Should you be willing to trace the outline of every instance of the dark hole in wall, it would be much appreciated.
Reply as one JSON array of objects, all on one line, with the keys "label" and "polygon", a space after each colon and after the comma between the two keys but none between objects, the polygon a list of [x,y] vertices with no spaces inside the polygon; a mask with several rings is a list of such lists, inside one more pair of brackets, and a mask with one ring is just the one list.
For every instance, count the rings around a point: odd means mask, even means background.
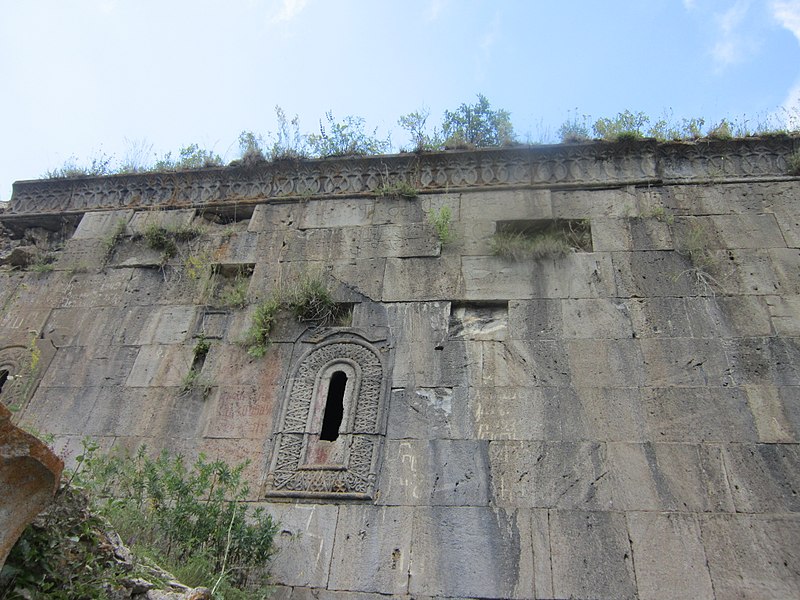
[{"label": "dark hole in wall", "polygon": [[7,380],[9,376],[9,371],[7,370],[0,370],[0,393],[2,393],[2,391],[3,387]]},{"label": "dark hole in wall", "polygon": [[347,375],[342,371],[335,371],[331,377],[329,384],[320,438],[321,440],[334,441],[338,438],[344,412],[344,396],[347,383]]},{"label": "dark hole in wall", "polygon": [[230,205],[211,207],[207,207],[198,213],[206,220],[218,224],[232,224],[248,220],[252,217],[255,206],[251,204],[249,205],[239,205],[235,203]]}]

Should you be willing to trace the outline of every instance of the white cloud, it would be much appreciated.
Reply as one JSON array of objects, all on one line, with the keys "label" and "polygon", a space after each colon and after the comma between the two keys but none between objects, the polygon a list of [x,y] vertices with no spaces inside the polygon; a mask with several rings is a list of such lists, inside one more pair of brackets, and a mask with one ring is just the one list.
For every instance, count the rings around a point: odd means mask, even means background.
[{"label": "white cloud", "polygon": [[277,12],[272,16],[270,20],[275,23],[291,21],[294,18],[302,11],[307,4],[309,0],[282,0],[281,5]]},{"label": "white cloud", "polygon": [[800,0],[784,0],[780,1],[775,1],[771,3],[772,16],[778,21],[781,26],[787,29],[800,41]]},{"label": "white cloud", "polygon": [[777,116],[780,121],[785,121],[788,128],[794,130],[800,129],[800,81],[799,79],[789,91],[783,103]]},{"label": "white cloud", "polygon": [[753,49],[753,43],[745,37],[741,29],[750,4],[749,0],[738,0],[732,7],[716,18],[719,31],[719,37],[712,50],[712,55],[719,68],[723,68],[741,61],[747,53]]},{"label": "white cloud", "polygon": [[448,0],[431,0],[425,12],[425,18],[427,22],[435,21],[440,15],[448,4]]},{"label": "white cloud", "polygon": [[501,22],[499,13],[495,13],[491,23],[486,31],[480,38],[479,47],[480,51],[477,60],[477,78],[480,82],[484,79],[491,59],[492,50],[501,32]]},{"label": "white cloud", "polygon": [[683,0],[683,4],[684,6],[687,10],[691,10],[695,8],[697,3],[696,0]]}]

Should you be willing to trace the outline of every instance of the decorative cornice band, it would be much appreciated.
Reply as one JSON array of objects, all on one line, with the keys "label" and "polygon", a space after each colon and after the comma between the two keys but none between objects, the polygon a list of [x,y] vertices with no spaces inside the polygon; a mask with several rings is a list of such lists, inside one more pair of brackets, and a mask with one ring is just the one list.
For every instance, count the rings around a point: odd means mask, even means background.
[{"label": "decorative cornice band", "polygon": [[193,207],[216,206],[240,202],[305,199],[313,197],[352,196],[380,193],[381,189],[404,181],[422,193],[488,188],[590,186],[614,186],[655,182],[684,182],[786,175],[788,155],[800,148],[800,137],[775,136],[762,138],[665,143],[648,140],[625,143],[598,142],[583,144],[484,149],[479,150],[272,162],[251,168],[229,167],[189,171],[152,173],[87,178],[16,181],[7,215],[25,215],[157,207]]}]

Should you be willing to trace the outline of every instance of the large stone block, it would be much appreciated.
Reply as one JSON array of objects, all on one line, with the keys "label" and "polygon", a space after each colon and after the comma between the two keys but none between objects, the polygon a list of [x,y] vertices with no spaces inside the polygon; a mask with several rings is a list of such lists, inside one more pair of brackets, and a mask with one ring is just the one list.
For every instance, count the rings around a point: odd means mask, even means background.
[{"label": "large stone block", "polygon": [[419,507],[414,514],[409,592],[416,597],[421,595],[458,598],[473,597],[530,598],[534,596],[533,561],[531,546],[531,520],[528,512],[484,507]]},{"label": "large stone block", "polygon": [[643,251],[629,253],[617,252],[613,253],[613,262],[617,294],[603,295],[608,296],[617,295],[621,297],[667,297],[705,295],[711,295],[713,290],[709,289],[694,277],[691,264],[688,259],[673,251]]},{"label": "large stone block", "polygon": [[474,435],[481,439],[498,440],[559,440],[562,435],[562,403],[565,397],[571,397],[570,389],[561,388],[547,388],[536,386],[471,386],[469,390],[469,410],[474,429]]},{"label": "large stone block", "polygon": [[470,402],[467,396],[467,387],[420,387],[392,390],[388,418],[387,437],[391,439],[467,439],[473,437],[473,428]]},{"label": "large stone block", "polygon": [[424,209],[423,204],[419,199],[409,199],[398,196],[382,197],[375,205],[372,217],[372,223],[376,225],[389,224],[399,225],[416,224],[427,222],[427,216]]},{"label": "large stone block", "polygon": [[393,386],[413,388],[466,387],[470,377],[477,377],[480,372],[478,364],[480,357],[480,349],[476,347],[480,342],[453,340],[441,342],[431,340],[425,341],[404,340],[403,343],[398,343],[394,356]]},{"label": "large stone block", "polygon": [[68,283],[64,289],[57,306],[65,308],[82,307],[118,306],[126,303],[124,299],[132,276],[135,270],[131,269],[115,269],[100,273],[77,273],[70,278]]},{"label": "large stone block", "polygon": [[126,383],[127,386],[134,387],[165,386],[181,386],[191,369],[194,357],[192,347],[188,345],[149,345],[140,347]]},{"label": "large stone block", "polygon": [[279,524],[279,532],[276,538],[276,553],[269,566],[271,576],[273,581],[278,584],[293,586],[326,587],[329,579],[339,507],[334,505],[300,504],[289,504],[275,503],[267,506],[267,510]]},{"label": "large stone block", "polygon": [[633,337],[633,332],[631,318],[627,302],[620,299],[565,299],[562,303],[563,333],[565,338],[596,338],[625,339]]},{"label": "large stone block", "polygon": [[73,239],[101,239],[111,236],[118,227],[120,223],[124,223],[126,227],[134,215],[134,210],[117,210],[119,211],[96,212],[88,212],[84,214],[73,236]]},{"label": "large stone block", "polygon": [[[758,433],[758,441],[764,443],[795,443],[800,441],[800,424],[792,418],[800,406],[796,400],[784,397],[782,392],[788,388],[770,385],[754,386],[744,386],[748,405]],[[795,386],[787,389],[800,389]]]},{"label": "large stone block", "polygon": [[[663,187],[663,194],[667,207],[678,214],[708,215],[712,214],[730,214],[757,215],[766,211],[770,203],[769,198],[772,193],[759,193],[750,182],[746,183],[718,183],[714,185],[678,185]],[[760,184],[760,188],[766,184]]]},{"label": "large stone block", "polygon": [[386,442],[384,463],[379,490],[379,503],[388,505],[429,506],[487,506],[489,502],[489,483],[490,479],[488,451],[488,442],[468,440],[390,440]]},{"label": "large stone block", "polygon": [[463,284],[458,256],[445,255],[437,258],[392,258],[386,259],[386,268],[383,286],[383,300],[389,302],[398,302],[418,300],[444,301],[463,297]]},{"label": "large stone block", "polygon": [[557,598],[632,599],[637,597],[637,592],[632,553],[624,514],[609,512],[587,512],[551,510],[549,519],[552,556],[553,596]]},{"label": "large stone block", "polygon": [[680,297],[657,297],[655,298],[629,298],[624,301],[629,310],[635,337],[640,338],[658,337],[667,338],[693,337],[690,317],[686,305],[687,299]]},{"label": "large stone block", "polygon": [[27,346],[32,338],[40,333],[49,339],[47,323],[51,309],[33,309],[22,312],[10,311],[0,315],[0,339],[4,347],[20,345]]},{"label": "large stone block", "polygon": [[730,365],[730,379],[737,385],[757,385],[766,384],[789,385],[800,385],[800,340],[793,338],[765,337],[767,338],[743,338],[723,341],[724,354]]},{"label": "large stone block", "polygon": [[19,278],[18,282],[4,307],[4,312],[14,314],[17,318],[24,317],[25,313],[32,310],[43,310],[63,305],[65,301],[73,292],[72,285],[73,277],[70,273],[54,271],[41,274],[33,272],[26,272]]},{"label": "large stone block", "polygon": [[398,343],[408,341],[430,341],[441,342],[445,340],[448,334],[450,303],[446,301],[442,302],[435,301],[433,302],[416,302],[383,304],[387,309],[388,324],[392,334]]},{"label": "large stone block", "polygon": [[800,447],[796,444],[730,444],[724,448],[725,463],[728,469],[728,477],[731,483],[733,497],[737,512],[766,513],[800,512]]},{"label": "large stone block", "polygon": [[641,201],[633,185],[622,188],[610,189],[555,191],[551,193],[553,212],[553,217],[563,219],[582,219],[598,217],[625,217],[638,211]]},{"label": "large stone block", "polygon": [[295,201],[280,203],[274,202],[259,204],[253,208],[253,212],[247,224],[247,230],[251,232],[262,232],[266,231],[271,232],[277,230],[282,232],[292,227],[296,228],[300,218],[300,214],[303,209],[303,204]]},{"label": "large stone block", "polygon": [[652,388],[642,388],[642,406],[645,412],[648,439],[652,441],[681,442],[695,442],[708,441],[731,442],[757,441],[758,433],[744,389],[735,387],[666,387]]},{"label": "large stone block", "polygon": [[711,445],[648,443],[643,444],[623,443],[609,443],[608,453],[613,491],[614,507],[619,510],[636,511],[731,512],[735,509],[726,476],[726,468],[720,447]]},{"label": "large stone block", "polygon": [[763,298],[759,296],[713,296],[711,297],[698,297],[685,299],[694,337],[722,338],[764,336],[772,335],[772,329],[766,304]]},{"label": "large stone block", "polygon": [[702,515],[701,520],[701,530],[715,594],[717,598],[741,600],[754,600],[768,598],[800,598],[800,546],[796,543],[800,536],[800,518],[796,515],[732,515]]},{"label": "large stone block", "polygon": [[573,253],[560,258],[518,262],[499,257],[477,257],[463,256],[462,261],[464,295],[467,300],[519,300],[545,298],[581,298],[614,297],[617,293],[610,253]]},{"label": "large stone block", "polygon": [[641,358],[644,364],[644,384],[653,387],[675,386],[680,387],[705,386],[709,385],[716,386],[730,382],[728,365],[722,343],[716,339],[662,338],[645,338],[640,340]]},{"label": "large stone block", "polygon": [[409,507],[398,507],[354,506],[350,505],[339,509],[330,575],[327,587],[332,590],[351,590],[379,594],[404,594],[407,590],[412,560],[411,542],[412,528],[408,526],[413,520],[413,509]]},{"label": "large stone block", "polygon": [[633,248],[633,241],[629,224],[629,219],[625,218],[618,218],[598,217],[591,219],[590,223],[592,240],[592,247],[594,251],[601,252],[631,251]]},{"label": "large stone block", "polygon": [[194,246],[186,253],[201,265],[221,264],[230,265],[249,265],[261,261],[276,261],[280,255],[282,241],[278,236],[266,235],[245,231],[235,231],[227,235],[205,236],[196,242],[192,242]]},{"label": "large stone block", "polygon": [[118,269],[122,271],[130,271],[126,287],[123,295],[116,294],[114,304],[123,303],[127,305],[182,305],[203,304],[206,281],[199,278],[195,279],[188,275],[182,265],[177,265],[163,268],[146,268]]},{"label": "large stone block", "polygon": [[[213,413],[213,407],[203,395],[186,393],[179,386],[170,388],[163,388],[159,404],[149,406],[152,413],[148,428],[147,435],[163,441],[155,443],[155,447],[162,447],[165,441],[179,444],[170,448],[175,452],[184,452],[187,448],[192,450],[204,443],[203,434],[207,427]],[[240,462],[246,459],[250,459],[256,462],[257,452],[251,451],[250,455],[239,457],[231,455],[225,457],[230,462]],[[246,443],[252,447],[252,442],[248,440],[237,440]]]},{"label": "large stone block", "polygon": [[[558,393],[553,402],[560,408],[561,423],[559,439],[567,441],[594,440],[599,441],[641,441],[647,438],[646,412],[642,403],[640,387],[598,387],[590,386],[564,390],[556,388],[551,391]],[[544,439],[556,439],[551,436]]]},{"label": "large stone block", "polygon": [[480,366],[479,375],[474,378],[474,384],[486,386],[515,386],[532,385],[567,387],[571,382],[570,362],[564,342],[558,341],[513,340],[506,342],[480,342],[480,360],[475,363]]},{"label": "large stone block", "polygon": [[[78,307],[74,308],[53,309],[50,313],[43,331],[56,347],[121,344],[132,344],[140,333],[142,324],[150,312],[113,307],[97,307],[91,310]],[[124,326],[126,321],[132,322],[130,327]]]},{"label": "large stone block", "polygon": [[203,437],[212,438],[250,439],[261,441],[269,437],[273,429],[279,404],[275,387],[265,388],[253,385],[239,385],[232,383],[219,386],[213,396],[208,398],[206,402],[213,402],[213,407]]},{"label": "large stone block", "polygon": [[586,442],[536,442],[494,441],[489,444],[489,458],[491,466],[493,503],[504,507],[547,508],[557,508],[591,510],[608,510],[612,505],[611,484],[605,444]]},{"label": "large stone block", "polygon": [[[93,414],[93,409],[99,394],[103,393],[103,388],[93,387],[72,387],[60,386],[54,387],[40,386],[23,414],[22,420],[40,431],[58,435],[87,435],[86,430]],[[113,390],[120,390],[116,386]]]},{"label": "large stone block", "polygon": [[[786,281],[777,274],[771,256],[770,251],[753,249],[728,249],[729,250],[708,251],[713,269],[712,276],[714,277],[712,289],[719,293],[727,295],[751,295],[796,294],[800,291],[792,291],[791,286],[785,286]],[[790,250],[778,250],[777,252],[793,252]]]},{"label": "large stone block", "polygon": [[397,225],[389,224],[385,225],[367,227],[358,229],[356,255],[360,258],[394,257],[399,258],[422,257],[432,257],[439,256],[441,245],[432,227],[427,224],[415,224]]},{"label": "large stone block", "polygon": [[99,346],[97,347],[70,347],[58,349],[50,366],[44,374],[41,381],[41,385],[47,387],[83,387],[124,385],[136,361],[139,350],[137,347],[125,346],[109,347]]},{"label": "large stone block", "polygon": [[671,226],[666,221],[667,217],[664,217],[660,220],[656,218],[638,218],[630,219],[630,224],[631,250],[637,251],[660,250],[670,250],[674,248],[674,245]]},{"label": "large stone block", "polygon": [[488,305],[474,305],[470,303],[453,303],[451,310],[449,329],[449,337],[456,339],[478,340],[485,341],[506,341],[508,337],[508,310],[507,303],[502,302]]},{"label": "large stone block", "polygon": [[800,295],[789,295],[785,296],[768,296],[764,297],[765,303],[767,307],[774,332],[778,335],[785,336],[800,337]]},{"label": "large stone block", "polygon": [[671,513],[628,513],[627,518],[635,564],[636,580],[639,598],[643,600],[671,600],[675,598],[690,598],[700,600],[712,600],[716,598],[712,585],[698,521],[694,515]]},{"label": "large stone block", "polygon": [[53,264],[55,270],[75,274],[73,273],[102,270],[106,265],[110,250],[110,245],[107,240],[91,237],[93,238],[70,239],[66,241],[63,249],[57,253]]},{"label": "large stone block", "polygon": [[565,342],[573,384],[577,387],[623,387],[627,388],[641,385],[644,380],[643,353],[638,339],[603,340],[573,339]]},{"label": "large stone block", "polygon": [[[458,221],[451,226],[453,238],[444,248],[444,253],[457,253],[462,256],[487,256],[493,254],[493,241],[497,228],[496,221],[479,220],[471,221]],[[432,226],[428,227],[433,231]]]},{"label": "large stone block", "polygon": [[299,229],[341,227],[349,227],[367,225],[371,224],[375,208],[375,200],[371,198],[354,198],[350,199],[329,198],[322,200],[316,200],[305,203],[297,225]]},{"label": "large stone block", "polygon": [[[363,295],[368,299],[378,301],[384,294],[384,285],[390,285],[389,280],[384,277],[389,268],[389,259],[380,258],[372,259],[343,259],[333,264],[331,268],[332,277],[355,292]],[[409,299],[409,294],[398,292],[399,299]],[[426,259],[396,259],[400,260],[428,260]]]},{"label": "large stone block", "polygon": [[563,326],[562,303],[561,299],[534,299],[532,300],[516,300],[508,302],[509,334],[512,339],[545,340],[552,340],[561,339]]},{"label": "large stone block", "polygon": [[493,190],[489,192],[466,192],[461,195],[461,211],[460,220],[467,222],[485,220],[503,221],[518,220],[540,220],[553,218],[553,209],[550,190],[519,190],[497,191]]}]

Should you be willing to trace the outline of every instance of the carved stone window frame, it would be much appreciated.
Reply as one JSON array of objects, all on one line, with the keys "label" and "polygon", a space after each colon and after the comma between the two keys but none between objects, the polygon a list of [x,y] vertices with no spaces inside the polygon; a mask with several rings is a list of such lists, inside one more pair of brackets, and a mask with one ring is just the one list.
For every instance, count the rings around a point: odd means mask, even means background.
[{"label": "carved stone window frame", "polygon": [[[382,340],[371,340],[361,331],[351,328],[338,328],[306,340],[314,345],[304,352],[296,362],[288,381],[279,419],[276,426],[270,467],[263,490],[263,496],[278,499],[330,499],[373,500],[381,459],[386,426],[390,365],[386,344],[373,344]],[[348,379],[343,418],[337,440],[332,442],[320,440],[320,431],[331,375],[338,370],[346,371]]]}]

